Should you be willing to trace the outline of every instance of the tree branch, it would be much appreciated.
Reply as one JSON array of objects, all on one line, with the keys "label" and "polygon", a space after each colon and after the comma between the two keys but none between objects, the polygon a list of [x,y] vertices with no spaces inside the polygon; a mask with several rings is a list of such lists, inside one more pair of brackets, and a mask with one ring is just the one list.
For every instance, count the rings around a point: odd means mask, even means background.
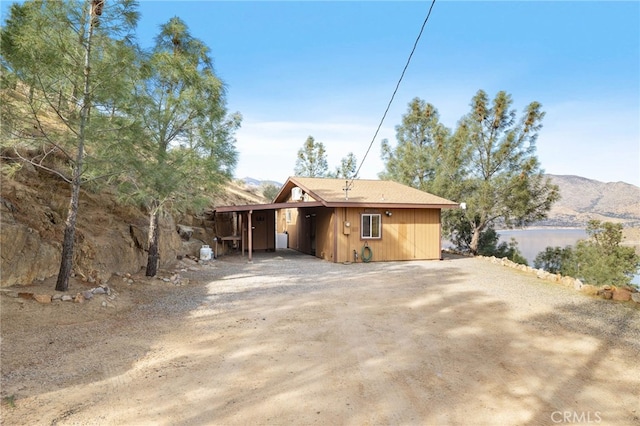
[{"label": "tree branch", "polygon": [[17,159],[23,162],[28,163],[43,170],[55,175],[59,177],[69,184],[73,180],[69,178],[62,173],[43,164],[44,159],[50,154],[56,150],[54,149],[46,153],[38,163],[32,159],[27,158],[21,155],[15,147],[14,150],[16,157],[11,157],[3,155],[0,158],[11,160],[15,161]]}]

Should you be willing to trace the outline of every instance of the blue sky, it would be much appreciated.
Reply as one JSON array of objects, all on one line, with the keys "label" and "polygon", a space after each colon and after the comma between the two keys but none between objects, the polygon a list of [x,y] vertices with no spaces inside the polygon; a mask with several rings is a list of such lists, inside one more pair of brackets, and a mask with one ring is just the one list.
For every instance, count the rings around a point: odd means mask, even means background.
[{"label": "blue sky", "polygon": [[[538,157],[546,173],[578,175],[603,181],[623,181],[640,186],[640,2],[473,1],[469,2],[439,0],[435,7],[388,115],[361,170],[361,178],[375,178],[384,167],[380,155],[380,142],[384,137],[395,143],[395,129],[412,98],[419,97],[437,106],[443,123],[451,128],[468,112],[470,100],[480,88],[493,97],[500,89],[511,93],[518,112],[531,101],[540,101],[546,114],[537,144]],[[351,1],[347,2],[269,1],[144,1],[140,2],[139,42],[150,47],[159,25],[176,15],[185,20],[192,34],[210,46],[216,70],[228,87],[228,110],[241,112],[244,118],[236,137],[239,159],[235,176],[283,181],[293,173],[297,151],[309,135],[326,145],[331,170],[351,151],[361,161],[368,148],[429,7],[431,1]]]},{"label": "blue sky", "polygon": [[[532,100],[542,102],[546,115],[536,148],[544,171],[555,174],[573,174],[604,181],[623,181],[640,186],[640,2],[470,2],[438,1],[382,129],[360,172],[362,178],[375,178],[383,168],[379,146],[382,138],[395,142],[395,129],[412,98],[419,97],[437,106],[444,124],[452,128],[468,110],[471,98],[481,88],[491,96],[503,89],[512,94],[518,112]],[[244,114],[243,126],[237,134],[239,158],[235,176],[284,181],[293,171],[297,152],[309,135],[326,145],[331,169],[351,151],[362,160],[397,81],[431,2],[303,2],[141,1],[140,42],[150,44],[159,24],[177,15],[188,24],[193,35],[205,41],[211,49],[217,72],[228,86],[228,109]]]}]

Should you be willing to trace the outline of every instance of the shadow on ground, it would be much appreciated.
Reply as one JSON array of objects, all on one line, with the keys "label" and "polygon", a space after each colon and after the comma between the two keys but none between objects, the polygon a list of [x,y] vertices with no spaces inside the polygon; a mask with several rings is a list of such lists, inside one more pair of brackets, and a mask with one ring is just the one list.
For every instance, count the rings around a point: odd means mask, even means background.
[{"label": "shadow on ground", "polygon": [[[557,412],[597,416],[610,425],[637,422],[638,367],[628,360],[639,355],[624,328],[637,325],[637,310],[629,309],[602,319],[593,313],[601,309],[590,299],[533,310],[518,294],[536,284],[535,279],[474,259],[452,257],[444,261],[355,264],[335,264],[288,252],[254,256],[253,264],[240,257],[224,257],[203,270],[185,272],[186,276],[203,281],[188,294],[187,309],[168,319],[176,324],[147,339],[141,337],[146,353],[136,362],[123,364],[84,393],[84,404],[71,397],[68,405],[76,410],[57,413],[55,419],[78,423],[97,417],[104,423],[203,424],[556,424]],[[155,308],[160,316],[163,304],[177,295],[170,292]],[[69,395],[69,389],[51,393],[51,399]],[[104,402],[95,406],[85,401]]]}]

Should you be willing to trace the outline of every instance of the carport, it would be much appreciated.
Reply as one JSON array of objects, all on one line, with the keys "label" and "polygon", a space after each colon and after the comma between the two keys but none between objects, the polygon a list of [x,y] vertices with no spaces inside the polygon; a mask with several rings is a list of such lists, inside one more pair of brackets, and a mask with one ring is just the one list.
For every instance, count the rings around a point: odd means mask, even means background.
[{"label": "carport", "polygon": [[[214,214],[234,214],[237,219],[237,225],[233,228],[238,231],[231,235],[221,236],[221,241],[234,241],[239,243],[241,247],[242,253],[244,256],[245,242],[248,253],[248,259],[250,263],[253,259],[252,254],[254,250],[274,251],[276,248],[276,214],[277,210],[290,208],[296,208],[300,207],[300,202],[290,202],[286,203],[256,204],[251,205],[225,206],[214,209]],[[305,207],[318,207],[323,205],[318,201],[304,203]]]}]

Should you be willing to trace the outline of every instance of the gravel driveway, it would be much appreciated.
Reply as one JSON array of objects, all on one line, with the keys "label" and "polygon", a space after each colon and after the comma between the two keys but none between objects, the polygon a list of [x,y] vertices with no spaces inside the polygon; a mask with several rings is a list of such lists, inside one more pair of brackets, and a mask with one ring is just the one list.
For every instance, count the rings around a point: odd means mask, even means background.
[{"label": "gravel driveway", "polygon": [[228,256],[201,267],[179,273],[191,281],[185,287],[162,287],[142,280],[131,286],[117,287],[122,304],[114,313],[95,311],[65,327],[77,312],[48,309],[59,314],[17,327],[21,310],[2,298],[2,345],[13,345],[2,352],[3,424],[55,424],[59,425],[122,424],[188,425],[279,424],[543,425],[563,423],[640,424],[640,310],[635,305],[598,300],[481,259],[453,257],[444,260],[361,264],[333,264],[289,251],[255,255],[251,265],[239,256]]}]

